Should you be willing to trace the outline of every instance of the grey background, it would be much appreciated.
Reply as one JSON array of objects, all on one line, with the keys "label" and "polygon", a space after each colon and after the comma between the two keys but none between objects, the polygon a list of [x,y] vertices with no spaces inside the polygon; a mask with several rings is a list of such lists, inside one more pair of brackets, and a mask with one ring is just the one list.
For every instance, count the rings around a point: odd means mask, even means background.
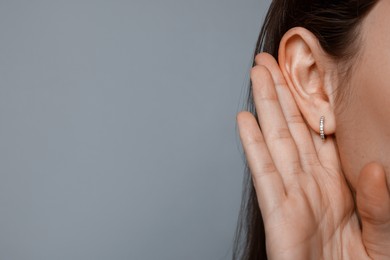
[{"label": "grey background", "polygon": [[269,3],[261,0],[135,0],[93,1],[89,0],[37,1],[0,0],[0,260],[29,259],[229,259],[240,203],[244,167],[235,118],[243,103],[249,76],[251,57],[263,18]]}]

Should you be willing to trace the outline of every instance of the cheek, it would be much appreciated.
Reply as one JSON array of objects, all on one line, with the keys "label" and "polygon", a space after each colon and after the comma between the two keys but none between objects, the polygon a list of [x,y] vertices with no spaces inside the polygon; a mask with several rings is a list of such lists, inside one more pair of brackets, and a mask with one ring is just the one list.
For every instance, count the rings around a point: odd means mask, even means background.
[{"label": "cheek", "polygon": [[337,141],[340,153],[340,158],[347,178],[354,188],[356,185],[357,179],[362,168],[366,164],[374,160],[380,162],[385,167],[388,180],[390,180],[390,91],[390,26],[383,26],[390,23],[390,16],[387,15],[390,11],[390,1],[380,1],[363,24],[361,36],[362,35],[361,54],[349,82],[349,90],[350,96],[346,98],[345,105],[337,120]]},{"label": "cheek", "polygon": [[353,76],[356,87],[356,92],[363,110],[373,119],[372,123],[380,123],[376,125],[383,127],[387,132],[390,127],[390,27],[384,25],[390,23],[390,16],[387,15],[390,10],[390,1],[383,1],[378,3],[372,12],[367,18],[362,29],[363,40],[362,41],[362,56],[358,68]]},{"label": "cheek", "polygon": [[[375,41],[377,46],[368,46],[359,66],[352,77],[351,86],[353,89],[352,93],[358,101],[359,109],[363,114],[356,114],[357,117],[365,115],[370,117],[370,122],[380,127],[387,132],[390,128],[390,50],[383,45],[386,43],[383,38],[381,42]],[[390,44],[390,38],[388,40]]]}]

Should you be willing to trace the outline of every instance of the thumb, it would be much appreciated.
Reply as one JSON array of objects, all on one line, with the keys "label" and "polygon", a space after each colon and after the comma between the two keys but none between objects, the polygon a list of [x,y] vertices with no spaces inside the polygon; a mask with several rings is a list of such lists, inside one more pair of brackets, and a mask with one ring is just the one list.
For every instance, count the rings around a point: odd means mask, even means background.
[{"label": "thumb", "polygon": [[389,251],[389,248],[383,248],[384,245],[390,246],[390,194],[387,185],[385,172],[382,165],[376,162],[371,162],[363,167],[359,176],[356,191],[356,201],[358,210],[362,223],[362,237],[367,249],[376,252],[384,250]]}]

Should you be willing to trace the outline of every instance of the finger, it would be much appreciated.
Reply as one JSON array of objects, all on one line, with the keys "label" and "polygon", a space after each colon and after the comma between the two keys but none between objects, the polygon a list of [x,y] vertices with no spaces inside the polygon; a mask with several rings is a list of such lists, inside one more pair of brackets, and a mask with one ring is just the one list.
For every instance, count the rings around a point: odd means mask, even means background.
[{"label": "finger", "polygon": [[237,114],[237,120],[241,142],[247,159],[249,168],[251,172],[252,178],[261,210],[263,214],[267,214],[280,204],[285,197],[285,190],[282,179],[276,168],[270,155],[266,144],[265,144],[263,136],[254,116],[249,111],[242,111]]},{"label": "finger", "polygon": [[356,199],[358,210],[363,222],[369,225],[377,225],[390,224],[390,196],[386,181],[386,178],[384,170],[380,163],[372,162],[364,166],[358,178],[358,181],[356,189]]},{"label": "finger", "polygon": [[363,241],[368,245],[382,244],[384,250],[388,250],[390,243],[390,196],[386,181],[386,176],[382,165],[376,162],[372,162],[363,167],[358,180],[356,195],[357,208],[362,221]]},{"label": "finger", "polygon": [[319,166],[320,164],[314,145],[312,136],[306,123],[303,118],[299,109],[286,82],[277,62],[273,56],[264,52],[257,55],[255,59],[256,64],[265,66],[270,71],[276,90],[279,101],[285,118],[298,150],[301,163],[304,170],[308,170],[315,166]]},{"label": "finger", "polygon": [[[330,169],[335,169],[338,173],[341,166],[337,146],[335,141],[335,137],[332,135],[327,135],[324,143],[319,134],[320,117],[318,120],[318,129],[315,131],[309,127],[307,128],[313,142],[314,147],[316,156],[313,155],[310,148],[307,149],[309,150],[301,151],[307,147],[301,139],[295,139],[295,134],[293,130],[291,135],[293,135],[300,153],[299,155],[306,154],[305,159],[301,158],[302,163],[302,167],[306,170],[309,165],[316,166],[319,160],[322,167]],[[284,83],[288,87],[280,70],[276,70],[276,66],[275,69],[270,69],[274,78],[275,82],[279,82]],[[261,53],[255,57],[255,62],[261,64],[262,59],[268,60],[271,58],[274,60],[273,66],[277,65],[276,60],[270,55],[265,53]],[[288,102],[283,101],[280,102],[282,106]],[[325,120],[325,130],[324,128],[326,134],[326,117]],[[265,61],[266,64],[270,64],[269,61]],[[289,110],[283,108],[283,112]],[[274,73],[274,71],[279,71],[279,73]],[[307,122],[305,121],[306,126],[308,126]],[[298,106],[296,105],[297,109],[299,110]],[[278,91],[279,94],[282,91]],[[291,96],[292,96],[291,90],[290,92]],[[276,88],[279,89],[284,89],[282,88]],[[271,67],[270,65],[267,67]]]},{"label": "finger", "polygon": [[289,188],[293,183],[297,183],[297,178],[296,174],[302,172],[297,147],[292,137],[280,106],[273,82],[272,76],[266,67],[258,65],[251,69],[251,76],[253,92],[253,96],[258,117],[263,134],[271,156],[277,168],[281,175],[288,193]]},{"label": "finger", "polygon": [[[314,145],[318,155],[319,160],[324,168],[334,169],[338,171],[341,169],[341,165],[339,153],[336,142],[335,136],[333,135],[327,135],[325,139],[325,141],[323,141],[318,133],[312,129],[310,129],[310,132],[313,139]],[[326,119],[325,117],[324,126],[324,130],[326,134]],[[319,128],[320,122],[320,118],[318,118],[318,130]]]}]

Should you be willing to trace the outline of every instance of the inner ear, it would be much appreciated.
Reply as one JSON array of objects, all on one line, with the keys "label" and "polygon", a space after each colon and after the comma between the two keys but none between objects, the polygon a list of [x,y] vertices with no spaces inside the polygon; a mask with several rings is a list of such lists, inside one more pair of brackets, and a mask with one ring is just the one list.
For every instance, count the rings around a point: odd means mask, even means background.
[{"label": "inner ear", "polygon": [[289,56],[290,66],[290,76],[293,84],[298,87],[301,87],[300,91],[303,91],[310,95],[319,91],[319,87],[321,83],[321,77],[318,66],[314,57],[311,49],[308,45],[306,41],[300,35],[296,35],[290,39],[286,40],[286,56]]},{"label": "inner ear", "polygon": [[300,27],[295,27],[297,28],[290,29],[282,38],[279,49],[279,64],[286,80],[302,99],[308,99],[311,94],[318,94],[322,96],[325,94],[324,89],[324,70],[322,67],[323,63],[321,62],[322,56],[320,49],[322,49],[316,37],[311,32],[304,28]]}]

